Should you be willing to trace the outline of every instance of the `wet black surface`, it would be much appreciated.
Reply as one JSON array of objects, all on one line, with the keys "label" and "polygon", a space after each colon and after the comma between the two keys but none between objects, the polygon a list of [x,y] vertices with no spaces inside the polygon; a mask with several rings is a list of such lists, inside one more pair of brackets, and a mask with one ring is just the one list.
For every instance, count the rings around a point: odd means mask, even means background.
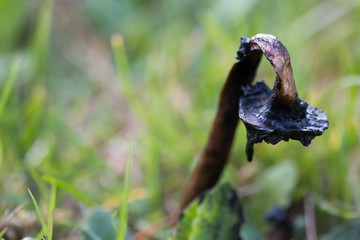
[{"label": "wet black surface", "polygon": [[272,95],[272,91],[268,88],[264,82],[258,82],[253,86],[247,85],[243,87],[244,94],[239,101],[239,116],[245,125],[247,130],[247,140],[246,151],[249,162],[251,162],[254,150],[254,143],[260,143],[263,141],[274,145],[282,140],[287,141],[291,139],[300,141],[304,146],[308,146],[313,138],[322,134],[328,127],[328,121],[326,115],[322,110],[312,107],[300,98],[298,103],[294,106],[283,105],[274,102]]}]

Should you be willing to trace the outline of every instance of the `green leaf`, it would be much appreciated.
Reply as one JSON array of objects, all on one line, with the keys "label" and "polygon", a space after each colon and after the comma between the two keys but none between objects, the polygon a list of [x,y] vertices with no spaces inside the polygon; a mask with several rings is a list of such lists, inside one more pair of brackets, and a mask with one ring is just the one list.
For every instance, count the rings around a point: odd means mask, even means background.
[{"label": "green leaf", "polygon": [[[101,239],[112,240],[116,239],[116,232],[114,227],[114,223],[116,226],[117,224],[113,219],[112,214],[108,211],[101,209],[96,209],[96,210],[92,212],[86,226],[81,228],[82,229],[84,233],[83,240],[99,240]],[[128,233],[124,239],[128,240],[132,239],[130,235]]]},{"label": "green leaf", "polygon": [[192,201],[183,214],[182,213],[181,219],[178,225],[177,229],[177,233],[174,239],[172,240],[177,240],[188,239],[191,233],[192,227],[192,223],[193,221],[196,217],[196,211],[199,205],[199,199],[195,199],[197,200]]},{"label": "green leaf", "polygon": [[[87,230],[85,235],[84,236],[84,240],[103,239],[107,239],[111,240],[115,239],[116,233],[114,229],[113,228],[111,221],[111,216],[110,212],[103,210],[98,209],[98,210],[93,211],[88,221],[87,225],[85,229]],[[88,234],[90,230],[91,234]],[[96,236],[95,238],[93,237]]]},{"label": "green leaf", "polygon": [[233,189],[229,183],[226,183],[215,186],[210,192],[206,193],[202,201],[196,200],[186,209],[177,229],[177,233],[173,240],[205,240],[236,239],[240,239],[240,228],[244,220],[240,201],[234,188]]}]

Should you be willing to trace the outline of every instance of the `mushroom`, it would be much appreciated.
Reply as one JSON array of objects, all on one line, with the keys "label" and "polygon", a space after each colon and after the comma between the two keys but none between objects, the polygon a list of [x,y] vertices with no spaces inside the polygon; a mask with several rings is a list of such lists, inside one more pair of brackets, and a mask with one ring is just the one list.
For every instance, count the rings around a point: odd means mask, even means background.
[{"label": "mushroom", "polygon": [[[240,49],[236,52],[238,61],[234,64],[223,87],[217,112],[207,143],[200,156],[190,178],[186,184],[180,205],[182,210],[200,193],[216,184],[228,159],[239,117],[243,122],[247,130],[247,137],[246,152],[248,160],[252,160],[254,149],[254,144],[264,141],[268,143],[275,144],[282,140],[287,141],[291,139],[300,141],[304,146],[308,146],[313,138],[322,134],[328,127],[328,121],[324,112],[319,109],[311,107],[308,103],[298,98],[288,51],[282,43],[275,36],[267,34],[258,34],[252,37],[242,37]],[[273,90],[269,89],[263,81],[253,84],[257,68],[263,54],[270,62],[276,71],[276,78]]]},{"label": "mushroom", "polygon": [[[254,149],[254,144],[264,141],[275,145],[282,140],[287,141],[291,139],[300,141],[304,146],[308,146],[313,138],[321,135],[328,127],[328,121],[326,115],[322,110],[313,107],[303,100],[298,97],[292,70],[289,53],[285,47],[277,38],[272,35],[266,34],[258,34],[253,37],[245,37],[241,38],[241,45],[237,55],[238,61],[245,61],[253,56],[260,58],[262,52],[274,67],[276,74],[276,79],[272,92],[263,81],[257,83],[252,86],[252,81],[244,82],[241,88],[243,92],[239,99],[239,116],[246,127],[247,131],[247,138],[246,151],[248,162],[252,160]],[[251,66],[256,69],[259,61]]]}]

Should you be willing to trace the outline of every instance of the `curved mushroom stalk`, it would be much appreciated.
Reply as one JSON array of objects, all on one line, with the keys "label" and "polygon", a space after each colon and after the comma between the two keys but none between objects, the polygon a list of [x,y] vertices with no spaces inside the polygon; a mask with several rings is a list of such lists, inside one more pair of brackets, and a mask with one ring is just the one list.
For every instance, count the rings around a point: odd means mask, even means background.
[{"label": "curved mushroom stalk", "polygon": [[222,90],[215,119],[206,145],[201,153],[195,168],[186,184],[180,205],[181,210],[185,208],[197,195],[205,190],[210,188],[216,184],[228,159],[235,133],[235,131],[239,121],[238,113],[239,109],[239,98],[242,94],[242,85],[246,82],[252,82],[256,72],[256,68],[252,68],[253,65],[258,65],[261,58],[261,54],[255,54],[246,58],[246,61],[239,62],[235,63],[231,70]]},{"label": "curved mushroom stalk", "polygon": [[298,96],[293,75],[290,59],[289,53],[285,47],[277,38],[272,35],[266,34],[258,34],[250,39],[250,51],[255,51],[260,50],[269,61],[274,68],[276,73],[276,81],[274,91],[274,97],[280,101],[286,102],[290,104],[297,101]]}]

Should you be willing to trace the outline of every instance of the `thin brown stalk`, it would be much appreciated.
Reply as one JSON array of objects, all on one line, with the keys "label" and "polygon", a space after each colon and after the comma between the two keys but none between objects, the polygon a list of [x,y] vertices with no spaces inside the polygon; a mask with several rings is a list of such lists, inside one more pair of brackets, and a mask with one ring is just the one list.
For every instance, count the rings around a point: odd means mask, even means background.
[{"label": "thin brown stalk", "polygon": [[180,205],[181,211],[200,193],[210,188],[215,185],[219,178],[228,159],[234,137],[235,131],[239,121],[238,111],[239,109],[239,99],[242,94],[241,86],[245,83],[252,82],[255,76],[256,70],[261,58],[261,52],[250,55],[245,59],[234,64],[225,83],[221,93],[218,109],[216,115],[207,143],[200,156],[194,171],[186,184]]}]

